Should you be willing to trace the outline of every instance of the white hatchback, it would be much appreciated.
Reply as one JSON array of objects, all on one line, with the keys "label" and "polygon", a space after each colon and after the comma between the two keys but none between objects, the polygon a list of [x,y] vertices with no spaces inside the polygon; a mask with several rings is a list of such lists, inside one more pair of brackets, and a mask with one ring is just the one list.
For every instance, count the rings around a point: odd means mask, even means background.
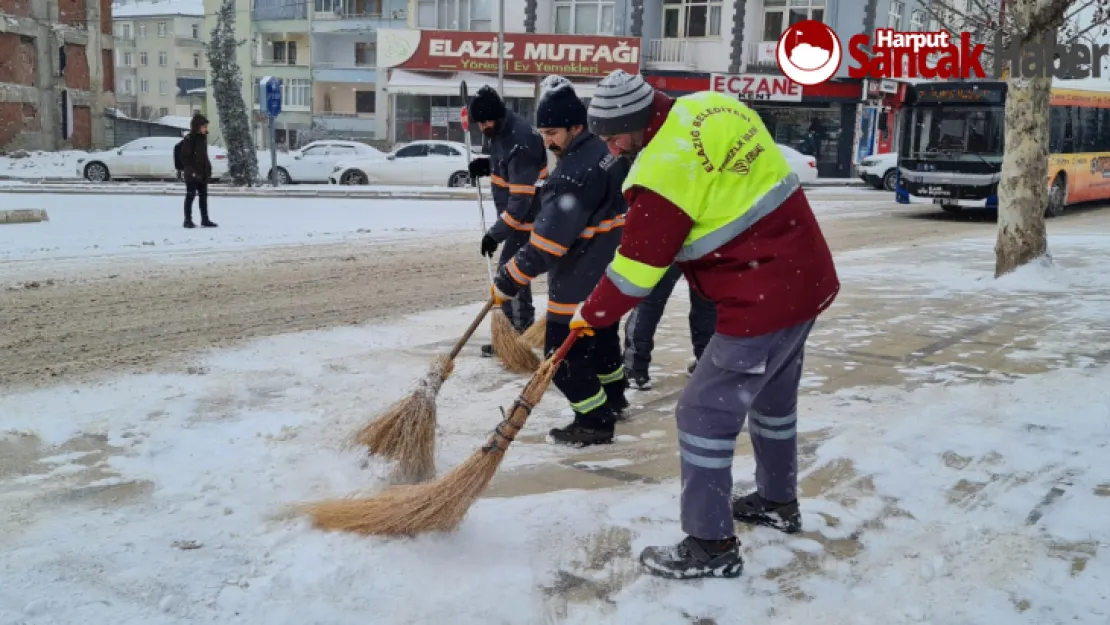
[{"label": "white hatchback", "polygon": [[469,185],[468,163],[471,159],[482,155],[476,148],[471,148],[471,156],[465,156],[467,149],[464,143],[447,141],[425,140],[410,143],[398,148],[381,158],[358,158],[338,163],[334,168],[329,178],[331,184],[358,185],[376,184],[389,185],[437,186],[459,187]]},{"label": "white hatchback", "polygon": [[[174,164],[173,149],[182,138],[168,137],[150,137],[135,140],[116,149],[93,152],[77,161],[77,175],[92,182],[107,182],[113,179],[156,179],[160,180],[175,179],[177,175]],[[226,177],[228,170],[227,152],[221,148],[209,145],[208,150],[214,180]]]},{"label": "white hatchback", "polygon": [[816,161],[815,157],[807,156],[788,146],[780,144],[776,144],[788,162],[793,172],[803,184],[815,182],[818,177]]},{"label": "white hatchback", "polygon": [[[373,147],[359,142],[347,141],[322,140],[310,143],[301,149],[294,152],[277,153],[277,167],[273,169],[279,184],[302,183],[312,182],[327,183],[336,165],[341,162],[356,159],[385,159],[386,155]],[[272,163],[271,154],[264,150],[259,153],[259,170],[269,181]]]}]

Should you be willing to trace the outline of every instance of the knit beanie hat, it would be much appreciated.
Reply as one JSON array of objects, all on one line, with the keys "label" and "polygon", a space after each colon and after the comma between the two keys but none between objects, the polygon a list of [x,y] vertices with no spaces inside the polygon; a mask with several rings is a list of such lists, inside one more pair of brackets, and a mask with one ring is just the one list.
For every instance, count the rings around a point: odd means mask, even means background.
[{"label": "knit beanie hat", "polygon": [[540,96],[536,111],[536,128],[569,128],[573,126],[587,126],[587,112],[585,106],[578,97],[571,83],[565,78],[561,76],[549,76],[542,83]]},{"label": "knit beanie hat", "polygon": [[471,101],[468,110],[469,119],[477,123],[503,120],[506,114],[506,107],[500,95],[489,84],[481,87]]},{"label": "knit beanie hat", "polygon": [[600,82],[596,88],[588,110],[589,129],[596,135],[609,136],[642,130],[648,126],[651,114],[651,105],[656,91],[639,75],[632,75],[622,70],[616,70]]}]

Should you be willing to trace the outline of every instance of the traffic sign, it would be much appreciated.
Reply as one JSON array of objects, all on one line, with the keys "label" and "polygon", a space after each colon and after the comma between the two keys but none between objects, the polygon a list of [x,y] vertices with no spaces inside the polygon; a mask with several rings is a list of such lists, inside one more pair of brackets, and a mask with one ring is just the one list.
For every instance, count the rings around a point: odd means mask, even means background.
[{"label": "traffic sign", "polygon": [[261,107],[265,110],[268,116],[272,118],[276,117],[281,113],[282,107],[282,80],[271,76],[266,76],[260,80],[260,92],[263,102],[260,103]]}]

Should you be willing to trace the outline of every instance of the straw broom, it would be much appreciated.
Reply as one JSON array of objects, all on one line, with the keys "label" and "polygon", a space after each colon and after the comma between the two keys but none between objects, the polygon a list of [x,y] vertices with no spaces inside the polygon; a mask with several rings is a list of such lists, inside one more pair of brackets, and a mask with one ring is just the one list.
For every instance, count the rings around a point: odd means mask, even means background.
[{"label": "straw broom", "polygon": [[546,339],[546,316],[537,321],[524,332],[521,336],[521,341],[527,346],[533,349],[543,350]]},{"label": "straw broom", "polygon": [[509,446],[525,424],[531,412],[541,399],[556,371],[579,335],[576,331],[570,334],[559,350],[540,366],[509,411],[507,416],[490,436],[485,446],[478,450],[465,462],[437,481],[414,485],[394,486],[371,498],[331,500],[300,506],[300,510],[311,517],[315,526],[321,529],[352,532],[367,535],[407,535],[437,531],[451,531],[456,529],[470,508],[486,488],[497,470]]},{"label": "straw broom", "polygon": [[434,447],[436,423],[436,397],[443,384],[453,371],[455,359],[495,303],[491,297],[449,354],[437,357],[427,373],[410,394],[394,403],[383,413],[355,434],[355,443],[368,447],[372,454],[397,460],[399,477],[404,481],[417,482],[429,479],[435,476]]},{"label": "straw broom", "polygon": [[491,342],[493,350],[506,370],[514,373],[529,374],[535,373],[540,365],[540,360],[532,350],[522,341],[521,336],[513,327],[507,316],[500,309],[493,313],[491,321]]}]

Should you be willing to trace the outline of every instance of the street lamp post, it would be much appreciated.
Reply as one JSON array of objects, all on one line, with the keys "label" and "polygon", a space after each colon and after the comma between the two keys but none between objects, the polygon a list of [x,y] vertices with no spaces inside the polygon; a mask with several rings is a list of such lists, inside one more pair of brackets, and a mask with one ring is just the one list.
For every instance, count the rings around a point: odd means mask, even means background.
[{"label": "street lamp post", "polygon": [[504,99],[506,96],[504,89],[504,66],[505,62],[504,55],[504,38],[505,0],[498,0],[499,17],[498,20],[499,27],[498,36],[498,93]]}]

